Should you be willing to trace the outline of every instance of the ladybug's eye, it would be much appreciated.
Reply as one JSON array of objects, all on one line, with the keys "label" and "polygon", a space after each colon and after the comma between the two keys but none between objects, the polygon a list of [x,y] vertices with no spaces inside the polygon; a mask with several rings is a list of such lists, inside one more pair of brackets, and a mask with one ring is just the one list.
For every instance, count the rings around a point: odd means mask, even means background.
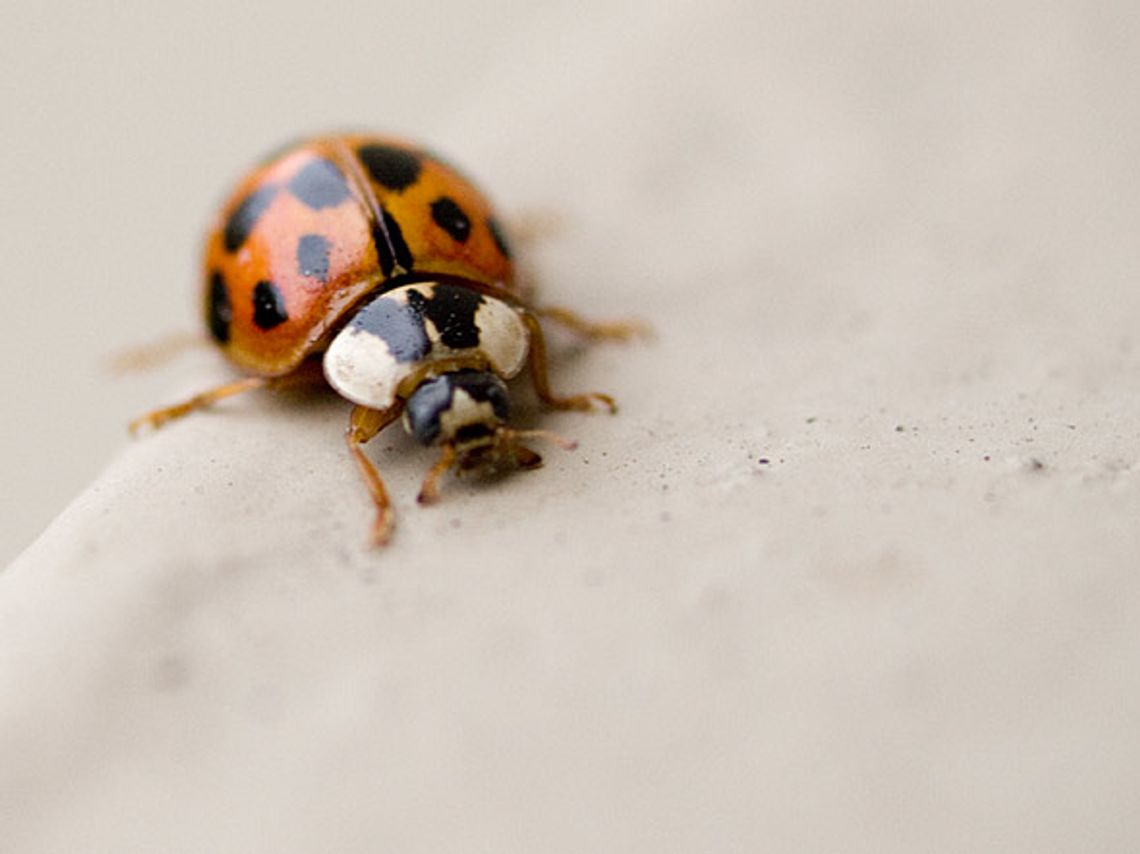
[{"label": "ladybug's eye", "polygon": [[443,412],[450,406],[452,390],[446,375],[428,381],[420,385],[408,400],[405,411],[405,426],[409,433],[422,444],[429,445],[438,437],[441,431],[440,419]]}]

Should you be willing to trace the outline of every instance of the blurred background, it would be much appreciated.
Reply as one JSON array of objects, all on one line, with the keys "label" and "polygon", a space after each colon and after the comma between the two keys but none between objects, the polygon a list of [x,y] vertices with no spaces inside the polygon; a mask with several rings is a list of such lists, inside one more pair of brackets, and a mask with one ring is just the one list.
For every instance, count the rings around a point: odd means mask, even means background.
[{"label": "blurred background", "polygon": [[[745,245],[758,270],[811,276],[809,259],[830,259],[836,269],[874,269],[883,227],[951,234],[959,210],[993,219],[970,226],[984,241],[948,250],[1000,263],[1013,218],[1030,213],[1036,222],[1019,247],[1048,265],[1057,242],[1095,247],[1134,244],[1137,139],[1135,11],[1126,3],[963,2],[952,4],[800,2],[401,2],[157,4],[106,2],[9,4],[2,16],[7,45],[0,58],[0,143],[3,147],[0,245],[6,274],[0,443],[0,566],[24,547],[126,441],[126,420],[190,387],[185,361],[141,375],[111,377],[107,362],[118,350],[197,327],[198,250],[203,228],[233,179],[267,150],[305,133],[340,127],[377,128],[422,138],[454,156],[507,210],[557,209],[569,214],[588,245],[610,247],[629,218],[662,214],[620,208],[629,194],[655,188],[667,228],[651,264],[640,248],[621,275],[662,268],[673,254],[702,257],[705,271]],[[660,163],[681,163],[698,175],[679,191]],[[1103,262],[1115,269],[1071,271],[1084,277],[1136,268],[1117,251]],[[1065,302],[1074,329],[1081,331],[1084,301]],[[638,152],[664,150],[692,155],[650,159],[638,169]],[[910,262],[921,279],[923,259],[894,257],[895,269]],[[208,377],[208,353],[185,356]],[[1025,283],[1026,311],[1039,305]],[[983,289],[969,298],[1006,298]]]}]

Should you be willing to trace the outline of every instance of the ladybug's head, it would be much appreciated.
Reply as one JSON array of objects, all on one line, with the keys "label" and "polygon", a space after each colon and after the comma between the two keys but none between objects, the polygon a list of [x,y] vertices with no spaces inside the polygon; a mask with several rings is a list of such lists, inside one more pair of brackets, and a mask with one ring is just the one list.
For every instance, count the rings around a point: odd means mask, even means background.
[{"label": "ladybug's head", "polygon": [[421,383],[407,400],[404,415],[404,425],[409,434],[424,445],[452,444],[460,451],[492,443],[494,435],[506,422],[509,416],[509,396],[504,382],[492,373],[473,370],[461,370],[440,375]]},{"label": "ladybug's head", "polygon": [[523,445],[520,440],[530,437],[552,440],[571,450],[576,445],[545,431],[522,431],[511,428],[507,423],[510,411],[509,397],[505,382],[493,373],[475,370],[460,370],[442,374],[421,383],[406,401],[403,420],[406,431],[425,446],[438,445],[452,449],[460,469],[493,468],[512,463],[529,469],[541,465],[541,456]]}]

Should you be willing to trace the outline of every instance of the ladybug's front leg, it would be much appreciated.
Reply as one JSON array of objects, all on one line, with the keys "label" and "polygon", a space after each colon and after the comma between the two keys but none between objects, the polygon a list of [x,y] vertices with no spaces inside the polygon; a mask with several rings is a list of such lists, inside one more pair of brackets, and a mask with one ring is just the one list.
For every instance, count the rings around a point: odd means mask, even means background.
[{"label": "ladybug's front leg", "polygon": [[439,500],[439,480],[455,463],[457,459],[457,454],[454,444],[447,443],[442,446],[439,458],[426,475],[417,498],[418,502],[422,504],[432,504]]},{"label": "ladybug's front leg", "polygon": [[361,446],[398,418],[403,406],[402,401],[384,410],[378,410],[358,405],[353,408],[350,417],[350,423],[345,435],[348,448],[356,462],[368,488],[376,509],[376,518],[373,525],[371,539],[376,546],[385,545],[390,539],[394,526],[394,515],[386,489],[377,469],[364,453]]}]

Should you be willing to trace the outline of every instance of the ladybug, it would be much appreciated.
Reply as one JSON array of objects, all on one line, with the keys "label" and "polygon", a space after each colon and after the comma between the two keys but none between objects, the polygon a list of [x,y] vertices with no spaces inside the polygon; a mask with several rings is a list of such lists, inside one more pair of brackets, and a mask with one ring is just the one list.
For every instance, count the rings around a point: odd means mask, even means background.
[{"label": "ladybug", "polygon": [[549,386],[542,318],[553,320],[589,338],[625,338],[637,330],[633,324],[588,322],[569,310],[533,306],[520,283],[502,224],[484,195],[452,166],[420,146],[401,139],[368,135],[334,135],[307,140],[280,152],[245,176],[224,205],[206,240],[202,286],[203,317],[212,340],[245,377],[136,418],[130,429],[154,428],[223,399],[255,388],[281,388],[312,374],[318,361],[327,385],[353,404],[345,439],[377,510],[370,537],[377,544],[387,543],[393,531],[393,513],[383,480],[361,447],[401,415],[405,430],[425,446],[439,446],[441,456],[425,477],[417,500],[427,504],[438,499],[440,478],[450,470],[493,469],[508,465],[534,469],[542,458],[522,442],[528,438],[547,438],[570,449],[574,445],[544,431],[520,431],[509,426],[510,402],[506,384],[528,364],[537,398],[555,409],[586,410],[599,406],[616,412],[612,397],[598,392],[557,397]]}]

